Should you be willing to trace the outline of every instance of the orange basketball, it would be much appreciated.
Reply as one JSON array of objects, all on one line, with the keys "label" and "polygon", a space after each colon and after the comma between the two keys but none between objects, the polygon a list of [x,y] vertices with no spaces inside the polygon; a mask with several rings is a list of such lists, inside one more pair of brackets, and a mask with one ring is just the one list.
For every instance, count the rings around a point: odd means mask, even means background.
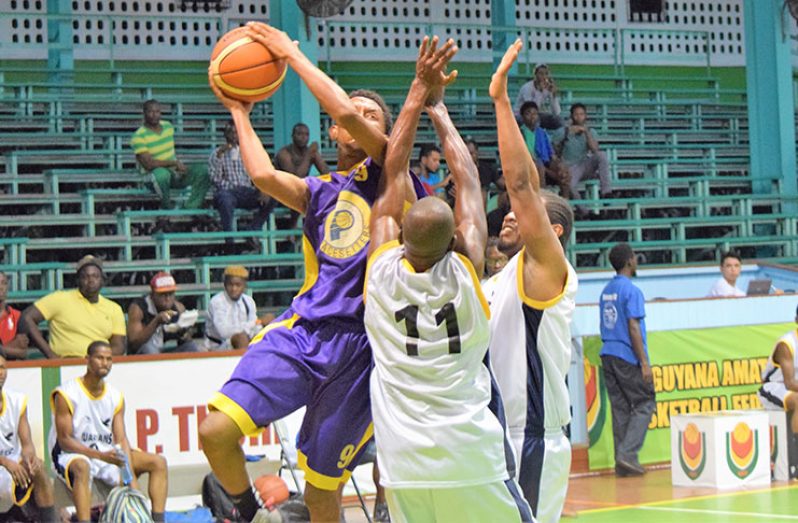
[{"label": "orange basketball", "polygon": [[289,498],[289,492],[286,484],[283,479],[275,475],[263,475],[254,480],[254,487],[258,492],[264,504],[268,507],[272,507],[285,501]]},{"label": "orange basketball", "polygon": [[266,47],[247,36],[245,27],[239,27],[228,32],[217,42],[212,53],[210,66],[214,83],[228,96],[241,101],[254,102],[266,99],[277,90],[283,81],[288,67],[284,60],[276,59]]}]

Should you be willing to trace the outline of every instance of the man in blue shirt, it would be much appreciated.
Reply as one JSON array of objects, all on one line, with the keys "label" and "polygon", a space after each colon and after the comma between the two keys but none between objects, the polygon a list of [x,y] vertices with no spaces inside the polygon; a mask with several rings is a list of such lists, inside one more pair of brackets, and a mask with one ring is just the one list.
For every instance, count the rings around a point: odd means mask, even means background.
[{"label": "man in blue shirt", "polygon": [[638,460],[638,453],[643,444],[648,426],[656,406],[652,375],[647,351],[644,298],[642,292],[630,280],[636,275],[637,263],[635,253],[627,243],[619,243],[612,248],[609,255],[611,263],[617,274],[603,290],[600,299],[600,324],[603,346],[600,354],[605,382],[609,395],[612,411],[616,472],[618,476],[641,475],[646,472]]}]

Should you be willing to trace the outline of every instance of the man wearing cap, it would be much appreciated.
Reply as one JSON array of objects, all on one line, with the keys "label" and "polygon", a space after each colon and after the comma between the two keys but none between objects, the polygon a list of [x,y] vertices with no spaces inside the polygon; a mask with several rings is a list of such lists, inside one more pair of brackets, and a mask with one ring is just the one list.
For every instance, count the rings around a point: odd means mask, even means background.
[{"label": "man wearing cap", "polygon": [[244,266],[227,266],[223,275],[224,290],[213,296],[209,304],[206,328],[205,349],[216,350],[246,348],[251,338],[258,331],[257,307],[252,297],[244,292],[247,288],[248,272]]},{"label": "man wearing cap", "polygon": [[128,324],[127,331],[129,342],[129,351],[133,354],[157,354],[163,352],[166,343],[173,340],[177,341],[177,347],[173,352],[197,352],[199,348],[192,338],[192,329],[188,327],[181,327],[177,325],[180,315],[186,313],[186,307],[175,298],[177,287],[175,280],[171,274],[161,271],[154,275],[150,282],[151,292],[147,295],[133,300],[128,308]]},{"label": "man wearing cap", "polygon": [[[91,255],[86,255],[78,262],[76,268],[78,289],[56,291],[43,297],[27,308],[23,314],[22,323],[31,342],[48,358],[71,357],[85,357],[88,344],[98,340],[107,340],[114,354],[124,354],[126,331],[124,313],[117,303],[104,297],[100,294],[104,281],[102,261]],[[49,342],[44,336],[39,328],[39,323],[45,320],[49,322]]]}]

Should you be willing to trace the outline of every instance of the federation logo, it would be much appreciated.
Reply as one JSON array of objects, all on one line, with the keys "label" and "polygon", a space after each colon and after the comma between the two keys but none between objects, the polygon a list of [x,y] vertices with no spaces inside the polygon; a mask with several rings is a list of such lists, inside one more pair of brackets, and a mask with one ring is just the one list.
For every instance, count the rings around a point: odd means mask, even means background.
[{"label": "federation logo", "polygon": [[684,432],[679,431],[679,460],[683,471],[691,480],[695,480],[701,475],[706,464],[706,434],[700,431],[695,423],[688,423]]},{"label": "federation logo", "polygon": [[743,479],[749,476],[753,471],[756,465],[758,457],[758,431],[752,430],[745,422],[740,422],[735,427],[733,431],[726,433],[726,454],[728,466],[733,474],[737,477]]},{"label": "federation logo", "polygon": [[598,367],[592,365],[585,359],[584,364],[586,403],[587,407],[587,425],[589,437],[589,446],[594,445],[600,437],[606,420],[607,391],[601,378],[601,373]]},{"label": "federation logo", "polygon": [[319,249],[332,258],[343,259],[352,257],[362,250],[367,244],[369,240],[370,207],[362,197],[349,191],[342,191],[339,195],[335,209],[329,213],[325,221],[324,230],[324,238]]}]

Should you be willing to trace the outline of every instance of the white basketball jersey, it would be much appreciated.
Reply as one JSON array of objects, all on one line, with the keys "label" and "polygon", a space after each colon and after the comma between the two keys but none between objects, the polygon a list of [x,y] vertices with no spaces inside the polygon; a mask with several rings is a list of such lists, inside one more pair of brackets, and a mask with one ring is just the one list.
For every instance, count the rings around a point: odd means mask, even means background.
[{"label": "white basketball jersey", "polygon": [[[88,447],[104,452],[112,449],[114,444],[112,428],[114,415],[122,409],[124,400],[121,392],[116,389],[106,382],[104,392],[98,397],[93,397],[84,386],[81,378],[75,378],[56,388],[51,394],[51,412],[55,412],[54,400],[56,394],[60,394],[65,400],[72,415],[73,429],[73,435],[79,442]],[[57,437],[54,418],[48,440],[48,445],[51,453],[57,442]]]},{"label": "white basketball jersey", "polygon": [[21,445],[18,434],[19,424],[20,418],[25,414],[27,403],[27,396],[22,393],[12,391],[7,389],[2,389],[2,398],[3,402],[0,414],[0,456],[10,459],[14,461],[18,461],[21,454]]},{"label": "white basketball jersey", "polygon": [[365,325],[372,348],[375,366],[370,380],[371,400],[382,485],[394,488],[450,488],[489,483],[508,479],[505,461],[503,427],[488,407],[491,397],[491,377],[484,360],[489,342],[489,312],[472,265],[468,259],[451,252],[426,272],[417,274],[403,256],[403,247],[393,242],[382,247],[371,257],[366,286]]},{"label": "white basketball jersey", "polygon": [[569,263],[567,280],[561,295],[545,303],[537,302],[525,297],[523,278],[523,249],[508,262],[503,270],[484,283],[483,288],[491,310],[491,329],[490,362],[504,402],[507,424],[512,434],[524,429],[542,435],[544,431],[560,428],[570,422],[570,401],[565,379],[571,361],[571,324],[579,278]]},{"label": "white basketball jersey", "polygon": [[782,370],[780,366],[776,365],[773,359],[776,347],[780,343],[784,343],[789,349],[792,354],[795,378],[798,379],[798,345],[798,329],[794,329],[779,338],[767,361],[766,366],[762,374],[762,379],[763,383],[773,382],[784,383],[784,378]]}]

